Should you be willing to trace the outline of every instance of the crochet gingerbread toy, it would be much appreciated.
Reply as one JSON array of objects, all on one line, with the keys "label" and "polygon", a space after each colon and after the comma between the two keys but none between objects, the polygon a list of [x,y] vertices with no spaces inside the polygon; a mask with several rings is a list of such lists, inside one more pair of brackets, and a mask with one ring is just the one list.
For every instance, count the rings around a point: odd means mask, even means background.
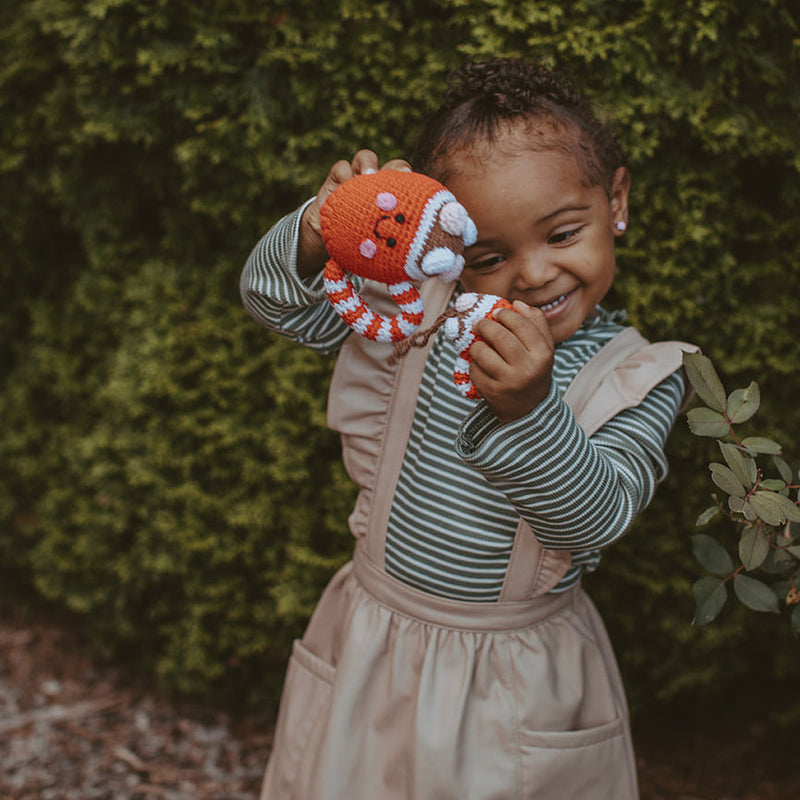
[{"label": "crochet gingerbread toy", "polygon": [[[426,331],[417,331],[423,319],[423,307],[415,283],[434,276],[446,282],[457,280],[464,266],[463,250],[477,241],[477,230],[465,209],[441,183],[419,173],[384,170],[373,174],[356,176],[346,181],[327,198],[320,211],[322,236],[330,257],[323,272],[326,293],[335,310],[348,326],[365,338],[380,342],[395,342],[394,357],[402,357],[411,347],[422,346],[443,326],[445,336],[453,341],[458,352],[454,370],[454,383],[466,398],[480,397],[469,377],[470,347],[478,338],[473,329],[473,323],[511,305],[505,300],[494,295],[466,293]],[[348,273],[386,284],[390,294],[401,310],[390,318],[370,309],[354,287]]]},{"label": "crochet gingerbread toy", "polygon": [[[393,170],[383,170],[373,174],[358,175],[346,181],[327,198],[320,211],[322,236],[330,257],[323,272],[326,293],[339,316],[361,336],[379,342],[398,342],[417,331],[423,317],[422,302],[414,283],[435,276],[446,282],[457,280],[464,266],[463,250],[476,242],[477,229],[464,208],[441,183],[423,174]],[[401,312],[389,318],[370,309],[355,289],[348,273],[386,284],[391,296]]]}]

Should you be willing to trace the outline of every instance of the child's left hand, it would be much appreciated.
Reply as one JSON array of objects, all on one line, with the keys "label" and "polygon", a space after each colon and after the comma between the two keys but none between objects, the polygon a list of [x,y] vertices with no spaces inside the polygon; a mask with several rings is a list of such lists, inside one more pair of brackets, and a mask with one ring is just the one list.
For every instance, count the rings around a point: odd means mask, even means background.
[{"label": "child's left hand", "polygon": [[482,338],[473,343],[470,349],[472,360],[470,375],[472,382],[503,424],[526,415],[544,400],[550,390],[555,344],[544,313],[518,300],[513,303],[514,311],[503,309],[496,312],[491,319],[484,319],[475,323],[474,330]]}]

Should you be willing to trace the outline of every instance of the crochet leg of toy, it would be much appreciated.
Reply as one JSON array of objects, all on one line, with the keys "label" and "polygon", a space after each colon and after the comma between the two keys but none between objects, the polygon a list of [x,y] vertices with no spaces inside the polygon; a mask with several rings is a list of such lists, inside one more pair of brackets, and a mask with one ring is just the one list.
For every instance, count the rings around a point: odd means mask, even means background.
[{"label": "crochet leg of toy", "polygon": [[464,396],[471,399],[478,399],[480,395],[471,380],[469,373],[470,366],[472,359],[469,353],[469,348],[474,341],[478,338],[474,333],[470,333],[468,342],[464,348],[460,351],[455,363],[453,377],[456,386],[460,393]]},{"label": "crochet leg of toy", "polygon": [[358,293],[348,275],[331,259],[326,265],[323,276],[326,293],[336,312],[349,327],[364,337],[377,342],[395,342],[401,340],[414,333],[422,322],[423,314],[423,306],[417,289],[407,280],[388,285],[389,293],[401,309],[399,314],[391,317],[385,316],[371,310]]}]

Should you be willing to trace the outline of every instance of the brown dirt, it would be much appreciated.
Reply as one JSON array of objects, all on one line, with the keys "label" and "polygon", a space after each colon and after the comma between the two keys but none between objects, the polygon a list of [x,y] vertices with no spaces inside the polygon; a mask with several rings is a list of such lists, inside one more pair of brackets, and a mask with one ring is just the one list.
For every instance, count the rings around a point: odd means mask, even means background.
[{"label": "brown dirt", "polygon": [[[151,690],[125,669],[100,666],[83,652],[84,647],[71,625],[28,619],[0,619],[0,800],[255,800],[270,744],[270,722],[265,714],[238,716],[194,704],[176,703]],[[751,715],[728,712],[721,716],[710,715],[689,722],[684,714],[658,723],[641,723],[635,730],[643,800],[794,800],[800,797],[800,769],[797,764],[797,732],[780,731]]]},{"label": "brown dirt", "polygon": [[269,722],[264,715],[235,719],[224,711],[173,702],[153,691],[127,669],[99,666],[82,652],[83,646],[72,625],[0,619],[0,800],[252,800],[256,797],[270,743]]}]

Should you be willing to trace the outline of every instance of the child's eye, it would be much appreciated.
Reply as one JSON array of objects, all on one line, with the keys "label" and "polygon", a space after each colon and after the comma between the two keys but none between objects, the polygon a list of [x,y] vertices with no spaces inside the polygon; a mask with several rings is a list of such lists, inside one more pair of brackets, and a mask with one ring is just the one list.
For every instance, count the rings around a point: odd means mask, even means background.
[{"label": "child's eye", "polygon": [[559,232],[552,235],[548,240],[548,244],[555,244],[553,245],[563,244],[567,242],[579,233],[583,229],[583,225],[579,227]]},{"label": "child's eye", "polygon": [[476,272],[486,272],[490,271],[504,261],[503,256],[493,256],[467,264],[467,269]]}]

